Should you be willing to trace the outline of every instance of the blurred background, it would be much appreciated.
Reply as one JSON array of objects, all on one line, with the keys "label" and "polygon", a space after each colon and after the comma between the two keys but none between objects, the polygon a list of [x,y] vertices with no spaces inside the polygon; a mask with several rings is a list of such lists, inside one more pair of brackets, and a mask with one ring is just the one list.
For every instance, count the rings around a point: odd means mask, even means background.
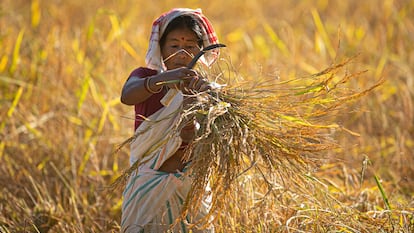
[{"label": "blurred background", "polygon": [[[284,80],[313,74],[344,58],[355,57],[347,67],[350,72],[366,71],[361,77],[349,83],[349,89],[362,90],[385,77],[385,82],[382,86],[350,105],[347,112],[339,115],[333,120],[353,133],[335,133],[340,149],[327,152],[322,164],[315,174],[330,187],[331,192],[341,201],[350,205],[367,204],[361,211],[386,209],[383,198],[387,196],[391,207],[396,210],[413,211],[414,177],[414,42],[414,2],[407,0],[330,1],[326,0],[281,1],[275,0],[242,1],[234,0],[225,1],[211,0],[155,1],[127,0],[112,1],[50,0],[2,0],[0,4],[0,132],[0,230],[6,232],[26,231],[79,232],[109,232],[118,230],[122,189],[109,194],[105,188],[128,167],[128,147],[124,147],[120,152],[113,154],[117,146],[133,134],[133,108],[121,104],[119,100],[122,85],[132,70],[145,64],[145,57],[152,21],[162,13],[176,7],[200,8],[211,21],[221,42],[227,45],[221,56],[228,59],[240,74],[247,77],[264,76],[275,77]],[[245,226],[240,231],[249,232],[250,226]]]}]

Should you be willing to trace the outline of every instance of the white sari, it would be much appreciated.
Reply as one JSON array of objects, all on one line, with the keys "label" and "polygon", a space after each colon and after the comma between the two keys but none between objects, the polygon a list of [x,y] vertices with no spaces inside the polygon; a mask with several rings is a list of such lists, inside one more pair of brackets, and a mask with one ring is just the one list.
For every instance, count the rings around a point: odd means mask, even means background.
[{"label": "white sari", "polygon": [[[191,179],[185,172],[170,173],[158,171],[161,165],[177,151],[182,141],[179,135],[171,130],[177,122],[183,98],[182,93],[172,88],[160,102],[165,106],[152,115],[137,128],[136,133],[138,136],[131,145],[131,153],[130,162],[132,164],[138,161],[142,162],[137,171],[133,172],[129,179],[123,194],[124,198],[122,208],[122,220],[121,222],[122,232],[167,232],[169,228],[173,232],[188,232],[187,222],[191,222],[191,217],[189,216],[176,224],[171,228],[170,227],[181,214],[181,209],[188,193],[191,187]],[[210,204],[208,198],[202,203],[199,213],[196,214],[196,218],[202,217],[208,212]],[[213,232],[213,230],[196,231],[193,227],[192,232]]]}]

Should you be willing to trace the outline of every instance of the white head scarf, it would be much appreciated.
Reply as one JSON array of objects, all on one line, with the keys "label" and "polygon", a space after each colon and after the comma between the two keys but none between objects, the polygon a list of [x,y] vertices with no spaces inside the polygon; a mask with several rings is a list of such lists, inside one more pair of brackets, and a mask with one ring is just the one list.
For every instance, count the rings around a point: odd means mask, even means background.
[{"label": "white head scarf", "polygon": [[[163,14],[157,19],[153,23],[152,28],[152,32],[150,38],[149,47],[146,56],[146,64],[148,68],[154,69],[159,71],[163,71],[167,70],[167,69],[162,59],[161,50],[159,42],[166,28],[171,21],[178,16],[187,15],[191,16],[196,19],[202,31],[203,48],[213,44],[218,44],[218,39],[214,30],[211,24],[207,18],[203,15],[201,9],[175,8],[170,11]],[[200,61],[206,65],[209,66],[216,60],[219,54],[219,49],[213,49],[200,58]]]}]

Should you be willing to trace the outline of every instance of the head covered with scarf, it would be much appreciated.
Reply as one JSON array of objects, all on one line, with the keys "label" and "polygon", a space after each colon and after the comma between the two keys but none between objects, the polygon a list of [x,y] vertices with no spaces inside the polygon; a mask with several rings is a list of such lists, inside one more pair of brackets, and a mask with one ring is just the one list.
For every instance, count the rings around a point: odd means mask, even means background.
[{"label": "head covered with scarf", "polygon": [[[204,48],[212,44],[218,44],[218,39],[214,30],[211,24],[207,18],[203,15],[201,9],[175,8],[170,11],[163,14],[157,19],[153,22],[151,36],[150,35],[149,47],[146,56],[146,64],[149,68],[161,71],[165,71],[167,69],[163,61],[162,54],[161,56],[160,40],[168,25],[171,21],[177,17],[182,16],[190,16],[194,18],[199,25],[201,29],[202,33],[202,43]],[[208,66],[212,64],[217,58],[219,53],[219,49],[214,49],[205,54],[200,60],[203,63]]]}]

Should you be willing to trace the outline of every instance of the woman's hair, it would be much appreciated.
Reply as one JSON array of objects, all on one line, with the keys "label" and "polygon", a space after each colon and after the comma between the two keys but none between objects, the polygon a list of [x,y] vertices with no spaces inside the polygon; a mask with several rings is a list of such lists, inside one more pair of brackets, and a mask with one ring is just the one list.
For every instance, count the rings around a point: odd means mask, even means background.
[{"label": "woman's hair", "polygon": [[175,18],[169,23],[160,39],[160,46],[162,47],[165,43],[166,38],[169,33],[174,30],[179,29],[189,29],[195,33],[198,39],[198,44],[201,48],[203,44],[202,35],[202,31],[199,25],[196,20],[192,17],[188,15],[183,15]]}]

